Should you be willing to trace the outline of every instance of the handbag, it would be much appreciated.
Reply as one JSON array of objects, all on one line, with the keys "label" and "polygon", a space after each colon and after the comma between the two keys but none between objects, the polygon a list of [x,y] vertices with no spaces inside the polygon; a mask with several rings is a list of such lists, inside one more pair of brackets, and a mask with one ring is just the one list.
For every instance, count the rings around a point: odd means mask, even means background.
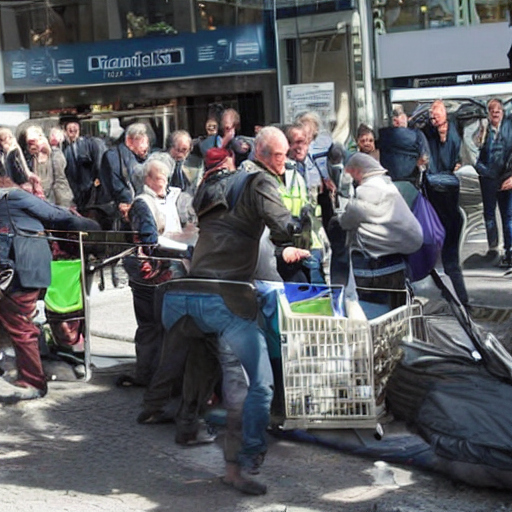
[{"label": "handbag", "polygon": [[22,287],[38,289],[47,288],[51,282],[51,269],[50,264],[52,260],[52,256],[48,240],[44,236],[26,235],[18,233],[13,238],[14,259],[16,270],[18,276]]},{"label": "handbag", "polygon": [[455,174],[443,172],[444,173],[429,173],[427,172],[425,176],[426,178],[427,186],[431,189],[438,192],[444,192],[450,189],[457,188],[460,186],[459,180]]},{"label": "handbag", "polygon": [[414,253],[407,256],[407,267],[409,279],[413,282],[418,281],[425,278],[434,268],[443,246],[445,237],[445,230],[433,206],[424,194],[420,191],[413,205],[412,211],[422,228],[423,232],[423,243],[420,249]]}]

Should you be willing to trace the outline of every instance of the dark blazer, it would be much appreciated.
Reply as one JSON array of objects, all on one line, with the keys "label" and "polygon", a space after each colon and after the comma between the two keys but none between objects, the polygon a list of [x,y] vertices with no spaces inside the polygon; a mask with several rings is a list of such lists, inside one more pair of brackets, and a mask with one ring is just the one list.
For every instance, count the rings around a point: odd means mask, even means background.
[{"label": "dark blazer", "polygon": [[75,203],[80,212],[91,202],[94,183],[99,176],[102,156],[106,150],[106,146],[101,139],[90,137],[79,137],[76,142],[76,156],[72,145],[67,144],[63,151],[66,158],[66,176],[73,193]]},{"label": "dark blazer", "polygon": [[53,205],[23,190],[15,188],[6,189],[0,187],[0,260],[13,262],[15,273],[14,283],[21,288],[36,289],[49,287],[51,277],[50,265],[52,257],[48,242],[44,233],[45,229],[69,231],[91,231],[101,229],[95,221],[73,214],[65,208]]},{"label": "dark blazer", "polygon": [[114,200],[116,204],[123,203],[131,204],[136,196],[142,192],[144,181],[142,168],[145,160],[139,158],[123,142],[107,151],[103,156],[100,177],[102,183],[106,188],[110,197]]}]

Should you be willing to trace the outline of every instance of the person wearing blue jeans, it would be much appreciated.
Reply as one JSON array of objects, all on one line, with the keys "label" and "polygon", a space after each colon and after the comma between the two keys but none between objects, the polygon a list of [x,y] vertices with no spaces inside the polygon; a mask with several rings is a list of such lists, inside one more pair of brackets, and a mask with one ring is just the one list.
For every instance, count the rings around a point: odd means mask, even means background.
[{"label": "person wearing blue jeans", "polygon": [[[501,265],[507,268],[512,268],[512,180],[511,176],[503,181],[497,195],[497,199],[501,217],[503,229],[504,249],[505,250]],[[505,187],[511,187],[511,188],[503,188]]]},{"label": "person wearing blue jeans", "polygon": [[510,241],[510,210],[507,185],[502,188],[510,172],[507,168],[512,150],[512,120],[504,117],[503,102],[498,98],[492,98],[488,103],[489,126],[480,153],[476,166],[479,176],[483,205],[483,211],[490,255],[497,256],[498,242],[498,227],[496,219],[496,205],[498,204],[501,216],[504,242],[504,254],[500,265],[510,269],[512,265],[512,259]]},{"label": "person wearing blue jeans", "polygon": [[[275,176],[284,169],[288,147],[287,139],[277,127],[264,127],[255,139],[255,160],[234,173],[225,160],[231,158],[229,151],[223,148],[211,148],[206,154],[207,169],[195,195],[193,206],[198,218],[199,237],[192,256],[189,278],[169,283],[162,308],[162,321],[167,331],[188,316],[205,335],[217,335],[220,354],[226,346],[232,351],[247,374],[249,382],[246,398],[227,383],[224,387],[226,396],[243,405],[243,437],[242,448],[234,455],[225,449],[226,471],[223,482],[245,493],[264,494],[267,487],[242,475],[243,466],[247,464],[252,472],[257,471],[263,460],[266,450],[265,436],[273,393],[273,378],[265,338],[257,323],[258,305],[256,295],[249,283],[253,280],[258,261],[260,240],[266,225],[269,229],[271,241],[277,246],[284,247],[291,259],[303,258],[305,253],[292,247],[297,226],[282,201],[278,191]],[[145,405],[160,378],[159,388],[165,389],[165,372],[156,371],[145,396]],[[162,355],[159,367],[167,364]]]},{"label": "person wearing blue jeans", "polygon": [[[237,357],[248,376],[249,385],[244,404],[243,445],[241,453],[241,462],[266,452],[267,448],[265,430],[269,423],[269,412],[273,394],[273,377],[265,338],[255,318],[244,318],[230,310],[221,296],[217,294],[190,292],[168,292],[163,299],[162,322],[166,330],[171,330],[175,323],[185,315],[189,315],[203,333],[216,334],[221,345],[226,344]],[[234,401],[229,398],[230,390],[228,386],[227,393],[229,403]]]},{"label": "person wearing blue jeans", "polygon": [[484,219],[488,244],[489,251],[497,251],[499,242],[498,227],[496,216],[497,196],[497,192],[499,188],[499,183],[498,179],[480,175],[479,180],[482,198]]}]

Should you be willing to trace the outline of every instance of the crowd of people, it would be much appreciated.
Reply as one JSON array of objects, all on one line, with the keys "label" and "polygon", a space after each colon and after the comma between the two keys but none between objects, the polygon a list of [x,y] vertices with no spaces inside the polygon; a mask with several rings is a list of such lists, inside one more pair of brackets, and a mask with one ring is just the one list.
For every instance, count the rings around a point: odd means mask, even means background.
[{"label": "crowd of people", "polygon": [[[279,339],[265,286],[268,281],[347,285],[352,274],[358,286],[377,289],[406,290],[407,258],[423,245],[423,231],[411,208],[417,195],[424,188],[446,231],[441,261],[462,304],[469,305],[460,264],[459,241],[462,225],[456,171],[460,162],[460,138],[441,101],[434,101],[424,130],[409,127],[405,112],[398,107],[393,113],[392,126],[380,129],[378,142],[372,128],[361,125],[356,136],[357,148],[347,149],[333,140],[317,114],[311,111],[298,116],[292,124],[259,127],[254,137],[239,136],[240,115],[231,107],[205,121],[206,134],[195,139],[185,130],[176,130],[167,138],[165,150],[152,150],[148,125],[137,122],[127,126],[120,142],[108,148],[100,138],[81,135],[79,119],[68,118],[46,136],[37,125],[26,127],[16,140],[10,129],[0,128],[0,325],[7,331],[16,352],[18,379],[13,385],[1,380],[0,401],[7,402],[43,397],[47,389],[39,351],[39,332],[32,319],[36,303],[50,283],[51,253],[44,230],[125,230],[131,232],[138,251],[122,261],[129,278],[137,324],[135,336],[136,362],[134,373],[120,376],[117,385],[146,387],[139,423],[177,422],[176,442],[186,445],[212,441],[201,420],[201,414],[216,388],[228,413],[224,452],[226,467],[224,482],[247,494],[264,494],[266,487],[246,474],[257,474],[266,454],[265,432],[279,392]],[[504,264],[511,267],[512,177],[507,161],[512,149],[512,129],[499,100],[489,102],[489,126],[477,164],[484,202],[484,212],[490,250],[497,251],[496,201],[501,211],[505,247]],[[187,164],[191,153],[203,160],[201,172]],[[175,257],[184,261],[181,272],[172,265]],[[384,299],[390,309],[400,302]]]}]

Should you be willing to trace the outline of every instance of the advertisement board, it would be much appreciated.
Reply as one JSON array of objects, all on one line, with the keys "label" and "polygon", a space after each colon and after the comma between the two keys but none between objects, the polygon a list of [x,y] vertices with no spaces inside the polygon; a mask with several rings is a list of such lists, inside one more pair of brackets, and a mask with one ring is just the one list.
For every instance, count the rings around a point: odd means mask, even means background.
[{"label": "advertisement board", "polygon": [[48,88],[66,86],[116,83],[249,72],[275,68],[274,52],[267,47],[263,25],[246,25],[201,32],[127,39],[44,47],[3,52],[4,72],[6,93],[29,88]]}]

